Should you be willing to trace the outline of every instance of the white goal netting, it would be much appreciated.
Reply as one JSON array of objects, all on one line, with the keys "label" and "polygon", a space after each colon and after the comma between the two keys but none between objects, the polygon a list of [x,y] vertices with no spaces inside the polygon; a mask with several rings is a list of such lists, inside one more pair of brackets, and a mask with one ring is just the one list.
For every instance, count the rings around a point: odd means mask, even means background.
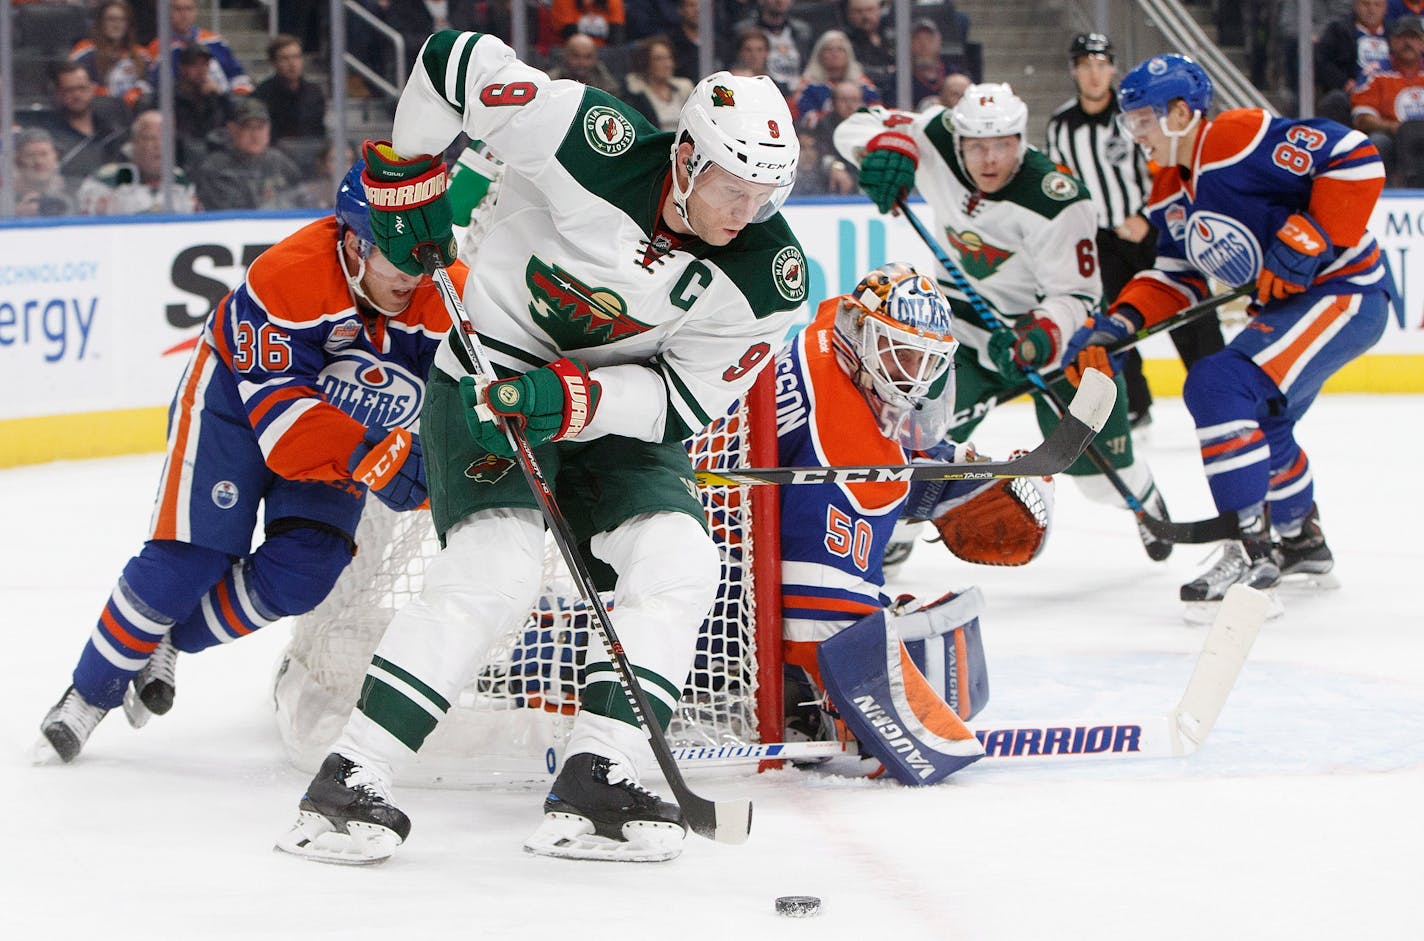
[{"label": "white goal netting", "polygon": [[[546,548],[544,593],[522,627],[497,641],[448,714],[426,742],[401,783],[464,786],[508,780],[542,781],[558,765],[577,710],[584,658],[594,624],[550,538]],[[779,594],[774,591],[779,563],[774,527],[775,495],[766,488],[702,488],[703,505],[722,558],[722,579],[717,599],[699,634],[696,661],[668,735],[674,746],[755,742],[781,720]],[[360,550],[322,606],[292,621],[292,635],[277,672],[274,695],[278,724],[289,757],[299,768],[314,771],[341,730],[356,701],[370,657],[395,610],[420,590],[424,569],[439,547],[427,512],[393,513],[371,498],[356,536]],[[688,445],[697,467],[714,468],[774,464],[774,408],[757,400],[755,408],[739,406]],[[767,397],[765,376],[754,395]]]}]

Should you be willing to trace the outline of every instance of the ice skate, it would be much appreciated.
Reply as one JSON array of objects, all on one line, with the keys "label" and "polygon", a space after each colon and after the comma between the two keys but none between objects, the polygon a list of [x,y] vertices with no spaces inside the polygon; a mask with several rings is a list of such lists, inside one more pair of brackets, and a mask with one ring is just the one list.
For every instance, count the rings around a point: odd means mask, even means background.
[{"label": "ice skate", "polygon": [[290,831],[277,840],[276,849],[313,860],[341,864],[361,865],[383,862],[408,837],[411,825],[408,817],[391,803],[386,783],[371,770],[337,753],[330,753],[323,762],[299,804],[299,818]]},{"label": "ice skate", "polygon": [[1180,588],[1180,599],[1187,604],[1187,619],[1195,623],[1208,623],[1214,618],[1217,607],[1229,588],[1236,584],[1242,584],[1266,592],[1271,602],[1268,618],[1278,617],[1284,612],[1273,591],[1280,582],[1281,574],[1268,538],[1258,535],[1223,543],[1215,562],[1205,573]]},{"label": "ice skate", "polygon": [[[1173,550],[1173,543],[1158,538],[1139,521],[1138,525],[1139,537],[1150,559],[1154,561],[1162,561],[1168,558]],[[1154,485],[1151,496],[1141,501],[1146,512],[1159,519],[1165,520],[1170,519],[1164,499]]]},{"label": "ice skate", "polygon": [[523,847],[532,854],[574,859],[642,862],[670,860],[680,854],[687,827],[680,808],[642,787],[621,764],[588,752],[568,756],[545,801],[543,822]]},{"label": "ice skate", "polygon": [[123,708],[126,717],[133,728],[141,728],[153,715],[163,715],[171,710],[176,694],[176,661],[178,652],[171,642],[169,636],[165,635],[151,654],[149,660],[136,676],[125,692]]},{"label": "ice skate", "polygon": [[1318,508],[1312,504],[1299,533],[1292,537],[1282,537],[1276,548],[1277,559],[1282,577],[1293,576],[1304,576],[1292,581],[1320,588],[1339,588],[1339,581],[1331,572],[1333,568],[1333,555],[1326,542],[1319,520]]},{"label": "ice skate", "polygon": [[829,709],[824,695],[801,668],[787,665],[784,669],[783,693],[785,740],[789,742],[824,742],[841,744],[845,750],[820,757],[810,757],[794,760],[791,764],[800,769],[848,777],[877,777],[884,772],[883,764],[877,759],[861,753],[858,741]]},{"label": "ice skate", "polygon": [[68,763],[77,757],[96,726],[109,711],[92,705],[71,685],[45,716],[41,728],[44,738],[63,762]]}]

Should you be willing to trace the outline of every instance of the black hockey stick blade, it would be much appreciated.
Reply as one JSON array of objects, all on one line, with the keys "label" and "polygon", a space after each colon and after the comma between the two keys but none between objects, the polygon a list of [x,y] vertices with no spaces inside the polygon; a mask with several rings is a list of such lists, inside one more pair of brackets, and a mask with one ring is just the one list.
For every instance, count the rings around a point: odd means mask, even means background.
[{"label": "black hockey stick blade", "polygon": [[1137,516],[1142,525],[1157,538],[1166,542],[1181,544],[1198,544],[1238,538],[1240,534],[1237,513],[1224,513],[1212,518],[1187,522],[1179,522],[1158,518],[1144,510]]},{"label": "black hockey stick blade", "polygon": [[925,463],[893,465],[696,470],[698,484],[714,486],[735,486],[769,484],[807,484],[891,481],[983,479],[1011,477],[1051,476],[1067,469],[1084,451],[1106,422],[1116,398],[1116,387],[1113,381],[1097,370],[1087,369],[1065,415],[1042,444],[1019,458],[999,462],[943,463]]}]

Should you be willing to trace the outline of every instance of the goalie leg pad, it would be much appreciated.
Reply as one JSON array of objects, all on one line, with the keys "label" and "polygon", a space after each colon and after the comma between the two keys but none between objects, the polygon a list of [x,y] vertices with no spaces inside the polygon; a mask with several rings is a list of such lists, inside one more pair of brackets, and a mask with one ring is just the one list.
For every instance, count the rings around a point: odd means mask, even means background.
[{"label": "goalie leg pad", "polygon": [[988,704],[989,684],[979,622],[984,605],[982,592],[975,586],[961,593],[951,593],[928,605],[909,611],[899,608],[899,613],[892,613],[893,625],[911,659],[935,692],[963,720],[970,720]]},{"label": "goalie leg pad", "polygon": [[1054,498],[1053,478],[1012,478],[1001,480],[977,490],[967,499],[946,501],[937,508],[933,521],[946,548],[959,559],[977,564],[1011,566],[1025,565],[1041,552],[1049,536]]},{"label": "goalie leg pad", "polygon": [[884,611],[867,617],[820,644],[817,653],[820,670],[828,696],[848,729],[855,735],[864,750],[881,761],[887,771],[903,784],[914,786],[933,784],[984,756],[982,746],[960,718],[931,685],[915,664]]}]

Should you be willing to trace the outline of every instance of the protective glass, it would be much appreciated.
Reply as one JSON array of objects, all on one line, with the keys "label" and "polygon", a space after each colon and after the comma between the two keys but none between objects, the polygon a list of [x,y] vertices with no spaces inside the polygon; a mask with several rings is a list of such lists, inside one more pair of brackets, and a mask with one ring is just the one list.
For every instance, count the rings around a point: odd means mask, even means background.
[{"label": "protective glass", "polygon": [[737,218],[747,219],[752,223],[764,222],[776,214],[785,203],[793,188],[794,176],[782,185],[755,183],[744,180],[710,161],[693,179],[688,196],[695,190],[708,203],[720,209],[732,212]]},{"label": "protective glass", "polygon": [[1117,114],[1118,125],[1125,135],[1131,138],[1139,138],[1145,136],[1158,127],[1158,117],[1153,107],[1144,107]]}]

